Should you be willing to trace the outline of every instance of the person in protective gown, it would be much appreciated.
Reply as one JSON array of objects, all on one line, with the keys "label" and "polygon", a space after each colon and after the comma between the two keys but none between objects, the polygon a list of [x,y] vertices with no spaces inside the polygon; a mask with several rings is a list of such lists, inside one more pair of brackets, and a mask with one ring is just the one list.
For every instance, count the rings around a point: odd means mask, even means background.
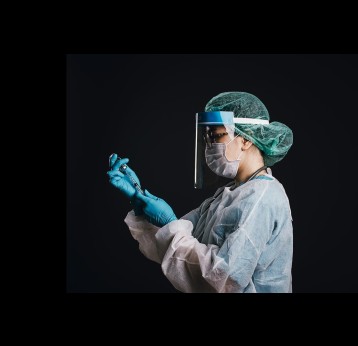
[{"label": "person in protective gown", "polygon": [[128,159],[118,159],[116,154],[111,154],[109,177],[111,183],[129,198],[133,207],[124,220],[134,239],[138,241],[140,250],[147,258],[160,264],[164,274],[177,290],[182,292],[253,293],[292,293],[293,226],[291,212],[288,198],[282,185],[272,174],[270,167],[285,157],[293,142],[292,130],[280,122],[270,122],[269,114],[263,103],[254,95],[244,92],[225,92],[214,97],[206,104],[205,111],[196,114],[196,129],[195,188],[203,188],[208,182],[209,172],[218,176],[228,178],[229,183],[217,189],[214,195],[206,200],[197,208],[178,219],[173,210],[164,200],[153,195],[146,190],[142,194],[138,177],[127,165]]}]

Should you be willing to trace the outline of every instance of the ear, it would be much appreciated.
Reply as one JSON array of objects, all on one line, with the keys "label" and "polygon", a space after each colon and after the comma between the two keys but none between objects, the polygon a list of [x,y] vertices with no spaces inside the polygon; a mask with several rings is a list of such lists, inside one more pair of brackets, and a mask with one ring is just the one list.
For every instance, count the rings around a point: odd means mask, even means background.
[{"label": "ear", "polygon": [[242,149],[243,151],[247,150],[251,147],[253,143],[250,141],[243,138],[241,139],[243,140]]}]

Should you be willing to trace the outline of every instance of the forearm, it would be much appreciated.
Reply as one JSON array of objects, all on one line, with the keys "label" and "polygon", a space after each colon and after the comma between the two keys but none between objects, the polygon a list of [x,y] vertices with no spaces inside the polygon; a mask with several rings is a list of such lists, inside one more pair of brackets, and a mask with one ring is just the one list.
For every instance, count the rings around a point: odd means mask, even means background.
[{"label": "forearm", "polygon": [[158,254],[161,259],[163,272],[174,287],[183,292],[191,293],[198,292],[206,292],[210,293],[219,292],[239,292],[244,290],[237,282],[234,282],[229,274],[230,270],[228,265],[223,258],[218,256],[219,247],[215,245],[206,245],[201,243],[191,235],[192,229],[192,222],[185,220],[176,220],[158,230],[155,236],[157,243]]},{"label": "forearm", "polygon": [[[210,262],[212,248],[198,242],[191,234],[193,227],[191,221],[185,220],[177,220],[170,223],[161,228],[156,227],[150,223],[142,216],[135,216],[133,209],[127,215],[124,221],[128,226],[133,238],[138,241],[140,251],[149,259],[162,265],[163,272],[176,288],[183,292],[215,292],[215,289],[204,279],[200,264],[199,258],[203,261]],[[208,272],[206,268],[203,272]],[[180,243],[180,249],[177,248]]]},{"label": "forearm", "polygon": [[191,221],[183,219],[173,221],[160,228],[153,225],[140,216],[135,216],[133,211],[130,211],[125,220],[130,230],[132,235],[139,243],[139,249],[146,257],[160,264],[164,274],[177,290],[183,292],[243,292],[245,285],[233,279],[229,265],[219,253],[220,248],[216,245],[207,245],[200,243],[197,239],[192,236],[193,225]]}]

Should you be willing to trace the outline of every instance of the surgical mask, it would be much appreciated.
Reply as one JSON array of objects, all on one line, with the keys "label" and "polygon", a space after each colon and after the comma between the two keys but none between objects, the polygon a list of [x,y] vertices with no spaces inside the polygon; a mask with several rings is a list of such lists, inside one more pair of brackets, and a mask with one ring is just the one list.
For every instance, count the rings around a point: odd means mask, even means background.
[{"label": "surgical mask", "polygon": [[242,152],[241,152],[236,160],[229,161],[226,156],[226,151],[227,147],[237,136],[227,143],[212,143],[211,148],[207,146],[205,150],[205,154],[206,162],[209,168],[216,174],[220,176],[232,179],[236,177],[240,162],[241,158]]}]

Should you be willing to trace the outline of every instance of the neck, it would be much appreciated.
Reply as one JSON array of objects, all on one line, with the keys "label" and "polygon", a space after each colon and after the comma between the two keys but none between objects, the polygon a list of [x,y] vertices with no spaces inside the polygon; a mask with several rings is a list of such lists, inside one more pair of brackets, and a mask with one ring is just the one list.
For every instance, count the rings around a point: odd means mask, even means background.
[{"label": "neck", "polygon": [[[239,166],[239,169],[235,179],[238,183],[246,182],[252,175],[252,174],[260,168],[264,166],[264,164],[262,160],[254,160],[250,162],[246,162],[241,166]],[[255,176],[264,175],[266,172],[266,170],[262,170]]]}]

